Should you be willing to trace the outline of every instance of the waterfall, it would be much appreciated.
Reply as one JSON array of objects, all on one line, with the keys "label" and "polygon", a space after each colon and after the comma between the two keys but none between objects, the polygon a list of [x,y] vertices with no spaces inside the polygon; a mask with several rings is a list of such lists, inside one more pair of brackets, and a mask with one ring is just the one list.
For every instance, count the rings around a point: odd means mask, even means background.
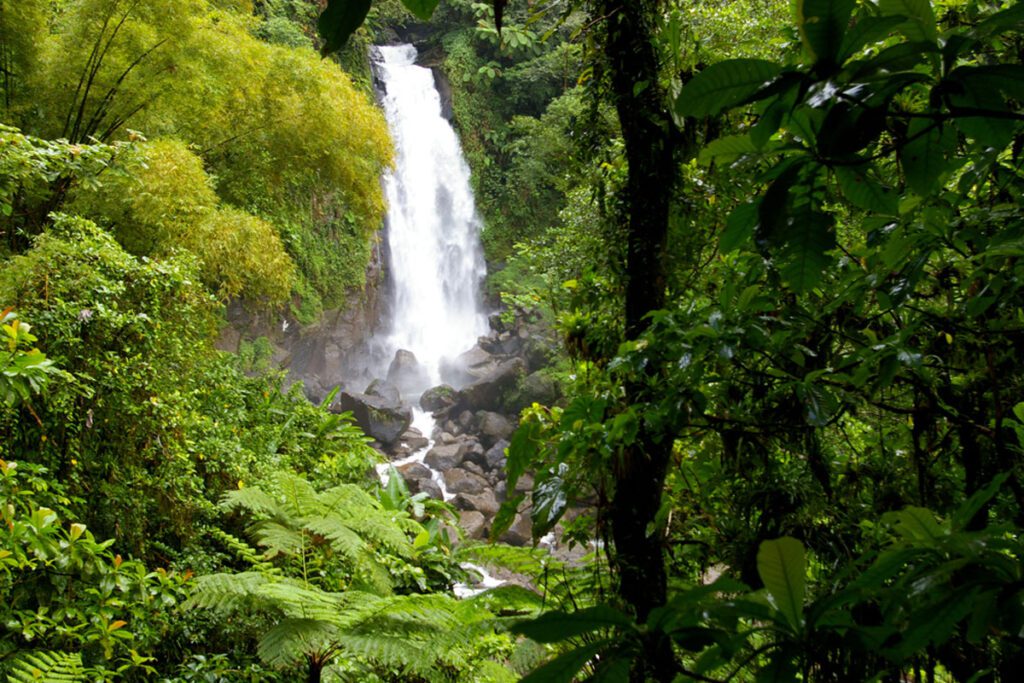
[{"label": "waterfall", "polygon": [[441,100],[431,70],[416,65],[417,50],[411,45],[374,47],[375,74],[383,87],[382,103],[396,150],[395,169],[385,175],[383,182],[388,205],[387,244],[392,289],[390,328],[379,341],[388,360],[400,349],[414,353],[422,369],[420,386],[402,387],[406,393],[418,393],[441,382],[444,362],[471,348],[488,327],[480,302],[479,285],[486,271],[479,239],[480,222],[475,209],[468,169],[455,132],[442,114]]}]

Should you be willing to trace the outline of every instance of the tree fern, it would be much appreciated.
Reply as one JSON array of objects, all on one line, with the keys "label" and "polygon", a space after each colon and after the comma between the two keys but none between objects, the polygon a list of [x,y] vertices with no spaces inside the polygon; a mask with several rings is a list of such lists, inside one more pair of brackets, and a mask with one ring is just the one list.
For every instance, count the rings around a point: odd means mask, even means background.
[{"label": "tree fern", "polygon": [[24,652],[17,656],[11,664],[7,676],[8,683],[75,683],[86,680],[80,654],[74,653],[47,651]]}]

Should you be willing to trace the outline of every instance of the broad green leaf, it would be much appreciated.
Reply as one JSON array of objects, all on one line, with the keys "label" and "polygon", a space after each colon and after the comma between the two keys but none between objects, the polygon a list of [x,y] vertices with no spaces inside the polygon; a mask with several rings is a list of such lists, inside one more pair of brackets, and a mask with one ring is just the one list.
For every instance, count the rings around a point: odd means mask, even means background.
[{"label": "broad green leaf", "polygon": [[520,679],[520,683],[569,683],[575,679],[579,670],[603,650],[613,645],[613,640],[605,639],[578,648],[565,653]]},{"label": "broad green leaf", "polygon": [[1004,32],[1014,30],[1024,30],[1024,3],[1018,3],[989,17],[980,23],[973,32],[977,37],[985,37],[997,35]]},{"label": "broad green leaf", "polygon": [[961,530],[965,528],[979,511],[997,494],[999,490],[1009,477],[1009,473],[1002,473],[993,478],[989,484],[976,491],[953,512],[951,518],[954,530]]},{"label": "broad green leaf", "polygon": [[980,588],[975,586],[970,588],[953,589],[946,595],[939,597],[930,605],[913,610],[910,614],[910,624],[904,632],[902,641],[889,652],[899,658],[905,658],[923,650],[929,644],[938,644],[944,642],[949,638],[959,622],[970,614],[975,604],[975,599]]},{"label": "broad green leaf", "polygon": [[402,4],[411,12],[420,19],[425,21],[429,20],[438,4],[439,0],[402,0]]},{"label": "broad green leaf", "polygon": [[910,40],[925,40],[933,42],[938,38],[938,31],[935,17],[930,0],[879,0],[878,4],[881,16],[904,16],[910,21],[902,25],[901,30]]},{"label": "broad green leaf", "polygon": [[327,6],[321,14],[318,20],[318,31],[325,42],[320,52],[325,56],[342,48],[353,33],[361,26],[367,15],[371,6],[371,0],[328,0]]},{"label": "broad green leaf", "polygon": [[832,263],[832,259],[828,252],[835,248],[836,240],[831,218],[819,212],[804,211],[792,215],[776,237],[784,243],[778,253],[778,268],[786,284],[798,293],[807,293],[820,283],[825,272]]},{"label": "broad green leaf", "polygon": [[886,38],[896,26],[903,22],[903,17],[867,17],[859,21],[844,35],[842,43],[837,53],[837,61],[842,63],[866,47]]},{"label": "broad green leaf", "polygon": [[908,127],[908,137],[910,141],[902,148],[901,157],[907,184],[912,191],[921,196],[929,195],[938,189],[945,173],[948,171],[947,155],[956,145],[956,136],[951,127],[945,127],[940,124],[924,118],[913,119]]},{"label": "broad green leaf", "polygon": [[547,612],[534,619],[521,621],[509,628],[513,632],[525,636],[539,643],[554,643],[601,629],[616,628],[629,630],[635,628],[634,622],[625,614],[609,606],[598,605],[569,613],[560,611]]},{"label": "broad green leaf", "polygon": [[855,3],[855,0],[796,0],[796,22],[805,48],[815,63],[835,63],[837,55],[843,41]]},{"label": "broad green leaf", "polygon": [[759,203],[746,203],[738,206],[731,212],[719,240],[719,249],[723,254],[731,252],[748,242],[752,236],[758,220]]},{"label": "broad green leaf", "polygon": [[781,67],[776,63],[759,59],[734,59],[711,65],[695,76],[688,84],[683,87],[675,103],[676,112],[683,116],[703,117],[717,114],[721,111],[750,101],[777,76],[781,73]]},{"label": "broad green leaf", "polygon": [[568,494],[565,488],[565,481],[559,475],[552,475],[536,483],[532,496],[533,503],[532,518],[532,534],[535,539],[542,537],[555,526],[561,518],[568,506]]},{"label": "broad green leaf", "polygon": [[928,509],[914,506],[909,506],[901,510],[888,513],[882,516],[882,521],[890,525],[902,537],[911,541],[935,541],[947,532],[936,522],[935,513]]},{"label": "broad green leaf", "polygon": [[889,215],[896,215],[898,210],[897,195],[889,188],[883,186],[870,176],[868,166],[837,166],[834,170],[839,186],[847,200],[855,206],[864,210]]},{"label": "broad green leaf", "polygon": [[806,589],[804,545],[799,541],[789,536],[770,541],[766,541],[761,544],[757,557],[758,574],[764,583],[773,604],[782,614],[795,631],[801,630],[803,623],[803,606]]},{"label": "broad green leaf", "polygon": [[748,154],[755,154],[762,151],[753,141],[750,134],[732,135],[719,138],[704,147],[700,152],[698,160],[702,163],[707,163],[713,159],[727,163],[732,161],[741,156]]}]

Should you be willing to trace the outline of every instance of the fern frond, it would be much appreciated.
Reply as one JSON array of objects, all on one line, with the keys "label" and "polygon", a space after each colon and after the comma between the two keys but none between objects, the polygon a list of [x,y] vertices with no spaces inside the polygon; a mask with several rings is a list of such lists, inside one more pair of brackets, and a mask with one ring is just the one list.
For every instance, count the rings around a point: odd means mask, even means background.
[{"label": "fern frond", "polygon": [[378,513],[365,515],[360,518],[351,520],[346,523],[361,536],[375,544],[401,557],[408,558],[413,556],[414,552],[408,534],[396,522],[399,518],[404,517],[404,513],[376,512]]},{"label": "fern frond", "polygon": [[367,544],[354,529],[336,517],[311,516],[303,519],[303,526],[310,531],[327,539],[334,550],[351,563],[358,562],[360,555],[367,551]]},{"label": "fern frond", "polygon": [[315,619],[334,623],[338,622],[338,613],[343,609],[342,594],[331,593],[308,587],[296,580],[283,580],[261,585],[257,593],[259,600],[279,610],[290,618]]},{"label": "fern frond", "polygon": [[229,491],[222,497],[220,505],[224,510],[232,510],[241,509],[260,517],[267,516],[273,516],[274,512],[278,510],[280,504],[268,493],[258,488],[244,488],[237,490]]},{"label": "fern frond", "polygon": [[275,478],[276,487],[279,494],[279,510],[291,517],[298,518],[318,509],[319,505],[318,495],[311,483],[301,476],[290,472],[280,471]]},{"label": "fern frond", "polygon": [[221,613],[230,613],[250,606],[257,607],[260,600],[256,597],[260,588],[274,579],[265,573],[253,571],[234,574],[225,573],[208,575],[198,577],[186,606],[211,609]]},{"label": "fern frond", "polygon": [[345,514],[346,510],[361,509],[382,509],[379,501],[360,487],[350,484],[342,484],[326,490],[320,494],[319,499],[323,508],[322,513],[334,513]]},{"label": "fern frond", "polygon": [[274,521],[266,521],[254,525],[252,532],[259,546],[267,548],[267,556],[272,558],[278,555],[293,556],[301,554],[308,541],[304,537],[302,530],[291,528]]},{"label": "fern frond", "polygon": [[217,540],[240,559],[248,563],[256,570],[266,573],[277,573],[281,570],[274,567],[272,563],[267,562],[263,554],[243,540],[216,527],[207,527],[207,533]]},{"label": "fern frond", "polygon": [[560,572],[566,567],[564,563],[552,557],[550,553],[540,548],[517,547],[500,544],[480,544],[462,543],[456,551],[454,557],[459,562],[469,561],[488,566],[505,568],[514,573],[536,578],[555,571]]},{"label": "fern frond", "polygon": [[8,683],[75,683],[86,680],[80,654],[54,651],[21,652],[12,662],[7,677]]},{"label": "fern frond", "polygon": [[294,663],[310,653],[317,652],[325,652],[333,648],[337,642],[337,629],[333,624],[315,619],[290,618],[283,620],[276,625],[261,638],[257,646],[258,655],[264,663],[274,666],[282,666]]}]

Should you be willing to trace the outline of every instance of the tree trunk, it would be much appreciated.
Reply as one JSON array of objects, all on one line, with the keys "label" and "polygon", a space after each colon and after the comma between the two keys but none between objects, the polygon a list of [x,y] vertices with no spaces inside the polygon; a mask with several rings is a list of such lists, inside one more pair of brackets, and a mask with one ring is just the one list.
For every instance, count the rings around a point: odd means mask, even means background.
[{"label": "tree trunk", "polygon": [[[658,82],[658,66],[651,28],[661,3],[657,0],[605,0],[597,3],[597,10],[604,19],[607,33],[605,51],[611,75],[613,94],[623,134],[628,165],[627,191],[623,200],[627,230],[626,301],[625,311],[627,336],[632,340],[640,336],[650,324],[645,315],[665,306],[666,284],[664,254],[667,243],[669,208],[679,169],[673,147],[674,125],[666,108],[666,98]],[[635,445],[627,449],[616,469],[616,489],[609,509],[621,597],[633,608],[640,623],[646,620],[652,610],[666,601],[667,582],[661,532],[653,527],[659,507],[673,440],[670,434],[653,433],[643,425]],[[677,669],[670,643],[659,638],[645,644],[645,655],[632,674],[633,681],[649,677],[670,681]],[[644,381],[625,388],[629,403],[639,403]],[[648,372],[656,374],[659,368],[651,367]]]}]

